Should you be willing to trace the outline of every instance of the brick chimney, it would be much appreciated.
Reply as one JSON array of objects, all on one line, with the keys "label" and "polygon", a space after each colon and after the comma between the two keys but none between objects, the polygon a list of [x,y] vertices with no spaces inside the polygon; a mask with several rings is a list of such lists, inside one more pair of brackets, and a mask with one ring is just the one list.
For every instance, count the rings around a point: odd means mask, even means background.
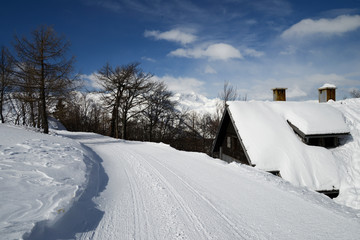
[{"label": "brick chimney", "polygon": [[336,101],[336,86],[332,84],[324,84],[323,86],[318,89],[319,93],[319,102],[326,102],[330,100]]},{"label": "brick chimney", "polygon": [[286,101],[286,92],[287,88],[275,88],[271,89],[273,90],[273,101]]}]

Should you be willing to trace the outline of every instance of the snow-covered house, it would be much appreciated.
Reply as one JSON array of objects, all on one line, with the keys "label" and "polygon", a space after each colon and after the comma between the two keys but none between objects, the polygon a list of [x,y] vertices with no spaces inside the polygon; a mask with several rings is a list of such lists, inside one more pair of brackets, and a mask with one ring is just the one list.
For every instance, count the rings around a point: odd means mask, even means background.
[{"label": "snow-covered house", "polygon": [[213,148],[213,155],[227,161],[237,161],[278,175],[296,185],[305,186],[317,191],[332,191],[339,188],[339,177],[336,160],[328,149],[318,146],[326,146],[335,147],[345,135],[350,133],[341,113],[330,105],[325,103],[309,102],[274,102],[254,101],[246,102],[236,101],[229,102],[224,113]]}]

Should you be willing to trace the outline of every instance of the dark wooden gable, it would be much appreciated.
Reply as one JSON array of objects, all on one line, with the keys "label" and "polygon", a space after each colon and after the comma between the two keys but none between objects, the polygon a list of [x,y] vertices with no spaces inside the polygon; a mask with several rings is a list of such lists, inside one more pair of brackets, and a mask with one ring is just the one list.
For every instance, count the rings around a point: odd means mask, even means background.
[{"label": "dark wooden gable", "polygon": [[218,133],[214,143],[212,152],[214,157],[218,157],[223,160],[230,162],[234,161],[249,165],[251,165],[250,159],[246,152],[246,150],[244,146],[240,136],[237,131],[234,125],[230,114],[227,108],[222,119]]}]

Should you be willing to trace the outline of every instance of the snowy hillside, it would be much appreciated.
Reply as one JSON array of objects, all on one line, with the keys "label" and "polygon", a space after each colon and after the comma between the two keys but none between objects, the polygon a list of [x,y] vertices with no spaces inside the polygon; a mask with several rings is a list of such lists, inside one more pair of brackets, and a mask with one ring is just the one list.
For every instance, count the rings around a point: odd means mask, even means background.
[{"label": "snowy hillside", "polygon": [[124,141],[89,133],[73,133],[65,131],[56,131],[57,136],[49,136],[10,126],[0,124],[0,172],[1,182],[0,230],[2,239],[22,238],[27,239],[358,239],[360,232],[360,212],[338,204],[322,195],[304,188],[295,187],[279,178],[250,167],[233,163],[229,164],[209,157],[204,154],[179,151],[163,144]]}]

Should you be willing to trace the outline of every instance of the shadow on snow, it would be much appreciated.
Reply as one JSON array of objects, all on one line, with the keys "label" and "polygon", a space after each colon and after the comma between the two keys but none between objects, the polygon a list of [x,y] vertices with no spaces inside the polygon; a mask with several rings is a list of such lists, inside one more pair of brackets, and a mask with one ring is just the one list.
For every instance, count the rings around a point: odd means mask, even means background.
[{"label": "shadow on snow", "polygon": [[96,205],[92,199],[100,194],[105,188],[108,182],[108,178],[101,164],[102,160],[96,153],[86,146],[83,146],[91,156],[86,156],[84,160],[86,164],[88,176],[87,175],[88,182],[85,190],[74,199],[76,199],[71,208],[64,213],[60,213],[62,216],[52,221],[48,220],[41,221],[36,224],[30,233],[25,233],[23,239],[27,240],[44,239],[50,240],[55,239],[75,239],[76,234],[90,231],[96,229],[104,214],[104,212],[96,208]]}]

